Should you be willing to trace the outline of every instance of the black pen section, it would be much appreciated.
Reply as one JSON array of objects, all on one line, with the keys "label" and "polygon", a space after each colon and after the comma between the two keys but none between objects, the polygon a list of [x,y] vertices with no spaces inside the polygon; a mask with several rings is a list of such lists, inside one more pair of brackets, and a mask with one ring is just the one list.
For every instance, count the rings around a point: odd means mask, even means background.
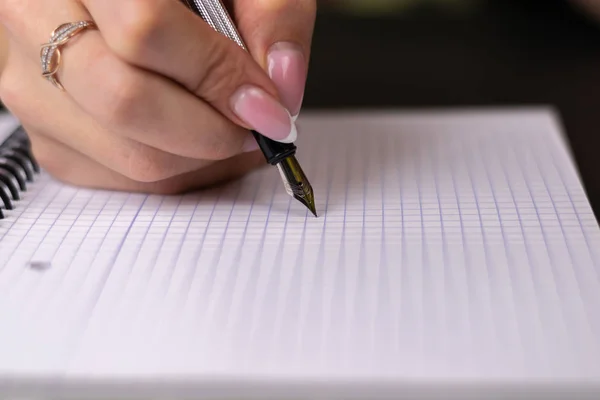
[{"label": "black pen section", "polygon": [[268,163],[272,165],[276,165],[286,158],[295,155],[297,148],[293,143],[283,143],[277,142],[266,137],[255,131],[251,131],[256,140]]},{"label": "black pen section", "polygon": [[295,156],[297,148],[294,143],[282,143],[274,141],[262,135],[255,131],[251,131],[256,140],[268,163],[277,167],[281,175],[287,193],[308,208],[315,217],[317,216],[313,190],[311,185],[303,171]]}]

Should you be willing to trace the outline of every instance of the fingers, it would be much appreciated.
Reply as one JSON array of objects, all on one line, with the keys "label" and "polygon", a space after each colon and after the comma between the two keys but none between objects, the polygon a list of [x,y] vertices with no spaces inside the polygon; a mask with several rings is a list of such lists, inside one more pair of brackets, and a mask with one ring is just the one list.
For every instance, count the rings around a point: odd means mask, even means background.
[{"label": "fingers", "polygon": [[247,144],[252,143],[250,135],[245,129],[233,123],[209,105],[173,82],[147,71],[132,66],[115,55],[107,46],[98,32],[91,31],[79,39],[78,44],[63,55],[63,66],[60,78],[68,93],[80,106],[103,126],[141,143],[184,157],[213,160],[219,160],[231,157],[244,151]]},{"label": "fingers", "polygon": [[0,5],[0,21],[7,30],[13,40],[23,49],[27,51],[27,55],[33,60],[39,61],[40,45],[49,41],[51,32],[59,25],[64,23],[90,19],[89,13],[78,3],[71,0],[55,0],[49,1],[27,0],[1,0]]},{"label": "fingers", "polygon": [[228,158],[250,149],[255,142],[246,130],[230,121],[207,104],[172,82],[146,71],[133,67],[117,57],[106,45],[98,31],[90,30],[77,37],[77,42],[63,52],[62,66],[59,78],[68,91],[63,94],[41,78],[33,79],[39,77],[38,64],[19,59],[19,53],[15,54],[15,63],[20,64],[15,69],[16,79],[25,80],[22,84],[27,86],[23,95],[37,92],[42,84],[49,97],[43,101],[49,102],[51,98],[71,98],[84,112],[88,114],[103,128],[135,141],[179,156],[197,159],[218,160]]},{"label": "fingers", "polygon": [[0,94],[4,103],[29,129],[41,135],[51,137],[65,147],[71,148],[97,163],[132,180],[143,182],[153,182],[162,180],[210,165],[206,160],[182,157],[144,144],[123,136],[120,131],[112,131],[100,125],[80,108],[68,97],[40,79],[28,79],[34,66],[24,57],[13,51],[0,82]]},{"label": "fingers", "polygon": [[45,170],[56,178],[66,183],[78,186],[99,189],[162,194],[170,195],[189,191],[235,179],[256,168],[263,164],[261,157],[257,153],[241,155],[228,160],[218,162],[209,167],[188,172],[159,181],[149,182],[142,182],[131,179],[94,161],[80,153],[32,129],[26,129],[32,143],[32,148],[38,160]]},{"label": "fingers", "polygon": [[316,0],[230,0],[238,28],[253,56],[266,71],[277,87],[282,102],[295,118],[299,114],[302,104],[307,76],[311,44],[316,14]]},{"label": "fingers", "polygon": [[289,112],[278,100],[278,92],[272,81],[251,56],[232,41],[214,30],[177,0],[81,0],[98,25],[108,48],[129,64],[167,77],[177,82],[189,91],[205,101],[229,119],[242,126],[253,129],[275,140],[292,143],[296,138],[296,130]]}]

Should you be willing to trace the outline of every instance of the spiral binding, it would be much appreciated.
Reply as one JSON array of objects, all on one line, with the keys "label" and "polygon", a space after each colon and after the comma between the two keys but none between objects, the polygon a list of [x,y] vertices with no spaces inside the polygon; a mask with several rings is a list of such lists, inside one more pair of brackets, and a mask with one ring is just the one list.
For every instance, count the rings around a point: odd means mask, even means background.
[{"label": "spiral binding", "polygon": [[35,176],[40,173],[40,168],[32,153],[30,141],[23,127],[19,126],[4,142],[0,144],[0,220],[5,218],[3,210],[14,210],[16,202],[20,201],[22,192],[27,191],[27,185],[34,181]]}]

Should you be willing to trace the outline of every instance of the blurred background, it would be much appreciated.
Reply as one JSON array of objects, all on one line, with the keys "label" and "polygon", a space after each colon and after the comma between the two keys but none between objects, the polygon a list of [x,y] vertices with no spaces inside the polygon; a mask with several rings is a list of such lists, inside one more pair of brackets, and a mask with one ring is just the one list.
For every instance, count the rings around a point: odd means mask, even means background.
[{"label": "blurred background", "polygon": [[317,20],[305,108],[394,108],[539,105],[551,105],[559,111],[578,167],[597,219],[600,209],[600,14],[595,14],[593,9],[600,9],[600,0],[319,0],[319,15]]},{"label": "blurred background", "polygon": [[[310,71],[305,98],[305,109],[376,108],[393,108],[549,105],[559,111],[578,168],[597,219],[600,210],[600,0],[318,0],[319,8],[314,37]],[[4,44],[5,38],[0,29],[0,45]],[[0,69],[5,60],[0,58]]]}]

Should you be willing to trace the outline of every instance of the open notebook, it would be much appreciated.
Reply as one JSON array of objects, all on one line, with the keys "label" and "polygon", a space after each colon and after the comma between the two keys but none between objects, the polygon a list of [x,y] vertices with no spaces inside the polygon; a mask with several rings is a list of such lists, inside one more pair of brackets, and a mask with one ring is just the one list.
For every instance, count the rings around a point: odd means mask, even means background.
[{"label": "open notebook", "polygon": [[276,170],[268,167],[227,185],[204,192],[169,197],[88,190],[60,184],[42,172],[0,224],[0,393],[88,397],[162,396],[168,399],[191,394],[195,398],[295,398],[314,397],[369,398],[425,394],[450,398],[453,390],[480,390],[481,399],[497,384],[503,399],[519,391],[504,391],[526,383],[525,398],[532,398],[538,387],[550,399],[562,384],[575,383],[574,392],[597,388],[600,378],[600,232],[553,112],[543,109],[432,112],[308,113],[300,119],[299,157],[315,189],[320,218],[313,217],[285,193]]}]

